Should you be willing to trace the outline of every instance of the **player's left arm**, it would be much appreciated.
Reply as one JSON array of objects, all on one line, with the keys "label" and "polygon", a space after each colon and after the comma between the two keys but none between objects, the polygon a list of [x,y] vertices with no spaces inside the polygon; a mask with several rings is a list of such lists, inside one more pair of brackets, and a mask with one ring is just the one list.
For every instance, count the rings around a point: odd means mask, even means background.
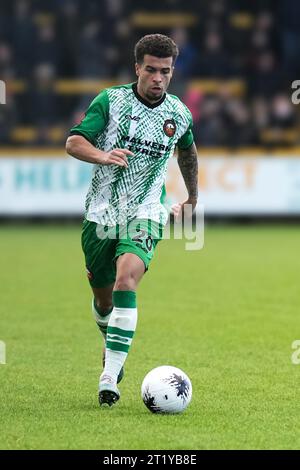
[{"label": "player's left arm", "polygon": [[[178,205],[182,208],[186,204],[192,205],[192,210],[194,210],[196,206],[198,197],[198,160],[197,149],[194,141],[188,148],[184,149],[178,148],[178,164],[186,186],[188,194],[188,199],[184,202]],[[175,216],[177,211],[174,211]]]}]

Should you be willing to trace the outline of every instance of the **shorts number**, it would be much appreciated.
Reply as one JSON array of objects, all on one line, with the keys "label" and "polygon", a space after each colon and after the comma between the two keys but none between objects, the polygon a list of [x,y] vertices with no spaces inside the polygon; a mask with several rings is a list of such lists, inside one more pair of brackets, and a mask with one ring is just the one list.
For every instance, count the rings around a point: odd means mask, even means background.
[{"label": "shorts number", "polygon": [[145,241],[145,245],[147,250],[150,252],[152,249],[153,244],[153,240],[151,236],[149,234],[147,237],[147,232],[144,230],[140,229],[138,235],[137,235],[131,239],[134,241],[143,244],[144,240]]}]

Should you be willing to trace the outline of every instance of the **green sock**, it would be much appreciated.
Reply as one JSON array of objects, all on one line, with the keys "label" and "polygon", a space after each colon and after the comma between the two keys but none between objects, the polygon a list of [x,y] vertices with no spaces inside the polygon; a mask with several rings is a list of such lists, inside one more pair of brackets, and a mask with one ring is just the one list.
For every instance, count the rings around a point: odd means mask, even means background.
[{"label": "green sock", "polygon": [[107,330],[105,368],[99,380],[104,382],[110,378],[116,383],[118,375],[126,360],[136,327],[137,320],[136,293],[133,291],[113,291],[113,301],[114,307],[109,320]]},{"label": "green sock", "polygon": [[112,313],[113,308],[106,310],[99,309],[96,304],[95,300],[93,297],[92,305],[92,309],[96,323],[104,339],[105,342],[106,340],[107,328],[110,317],[111,311]]}]

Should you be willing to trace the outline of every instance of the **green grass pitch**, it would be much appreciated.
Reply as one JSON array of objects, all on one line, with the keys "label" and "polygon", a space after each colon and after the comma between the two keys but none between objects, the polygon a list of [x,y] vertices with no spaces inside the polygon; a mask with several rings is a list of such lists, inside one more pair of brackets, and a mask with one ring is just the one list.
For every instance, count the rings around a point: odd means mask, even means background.
[{"label": "green grass pitch", "polygon": [[[139,321],[134,341],[126,365],[126,377],[120,385],[121,399],[113,409],[99,409],[97,401],[98,376],[101,370],[101,338],[93,321],[90,309],[91,295],[86,278],[80,244],[80,226],[5,226],[0,226],[1,257],[0,287],[1,293],[0,339],[6,342],[7,364],[0,366],[0,448],[5,449],[237,449],[259,449],[300,448],[299,418],[300,408],[299,399],[300,365],[292,365],[292,341],[300,338],[299,278],[300,268],[300,228],[296,226],[213,226],[206,229],[204,250],[196,252],[184,251],[184,241],[164,241],[159,245],[153,262],[138,290]],[[193,385],[193,398],[190,406],[181,416],[154,416],[145,408],[140,396],[141,381],[148,371],[165,363],[182,368],[191,378]]]}]

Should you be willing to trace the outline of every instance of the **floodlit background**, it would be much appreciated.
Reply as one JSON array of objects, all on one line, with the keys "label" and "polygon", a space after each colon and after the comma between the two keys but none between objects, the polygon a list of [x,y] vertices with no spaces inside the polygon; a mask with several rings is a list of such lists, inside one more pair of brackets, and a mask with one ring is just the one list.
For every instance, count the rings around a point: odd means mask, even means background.
[{"label": "floodlit background", "polygon": [[[299,306],[300,238],[300,118],[299,91],[291,85],[300,78],[300,0],[100,0],[0,0],[0,226],[0,341],[2,354],[0,362],[0,448],[188,449],[235,448],[299,448],[299,351],[292,346],[300,336]],[[135,81],[133,46],[142,35],[156,32],[171,35],[181,49],[170,90],[179,96],[193,112],[194,134],[199,153],[199,202],[205,206],[205,245],[202,251],[185,252],[184,241],[170,240],[159,243],[153,262],[138,291],[139,324],[121,388],[122,398],[116,408],[106,415],[97,405],[97,383],[101,365],[101,344],[90,314],[91,297],[79,241],[85,198],[92,166],[67,156],[63,147],[70,128],[79,120],[92,99],[105,87]],[[182,368],[192,379],[194,394],[190,408],[181,417],[152,417],[140,400],[140,385],[147,371],[163,363]],[[167,184],[169,203],[183,201],[186,195],[175,157],[170,160]]]}]

